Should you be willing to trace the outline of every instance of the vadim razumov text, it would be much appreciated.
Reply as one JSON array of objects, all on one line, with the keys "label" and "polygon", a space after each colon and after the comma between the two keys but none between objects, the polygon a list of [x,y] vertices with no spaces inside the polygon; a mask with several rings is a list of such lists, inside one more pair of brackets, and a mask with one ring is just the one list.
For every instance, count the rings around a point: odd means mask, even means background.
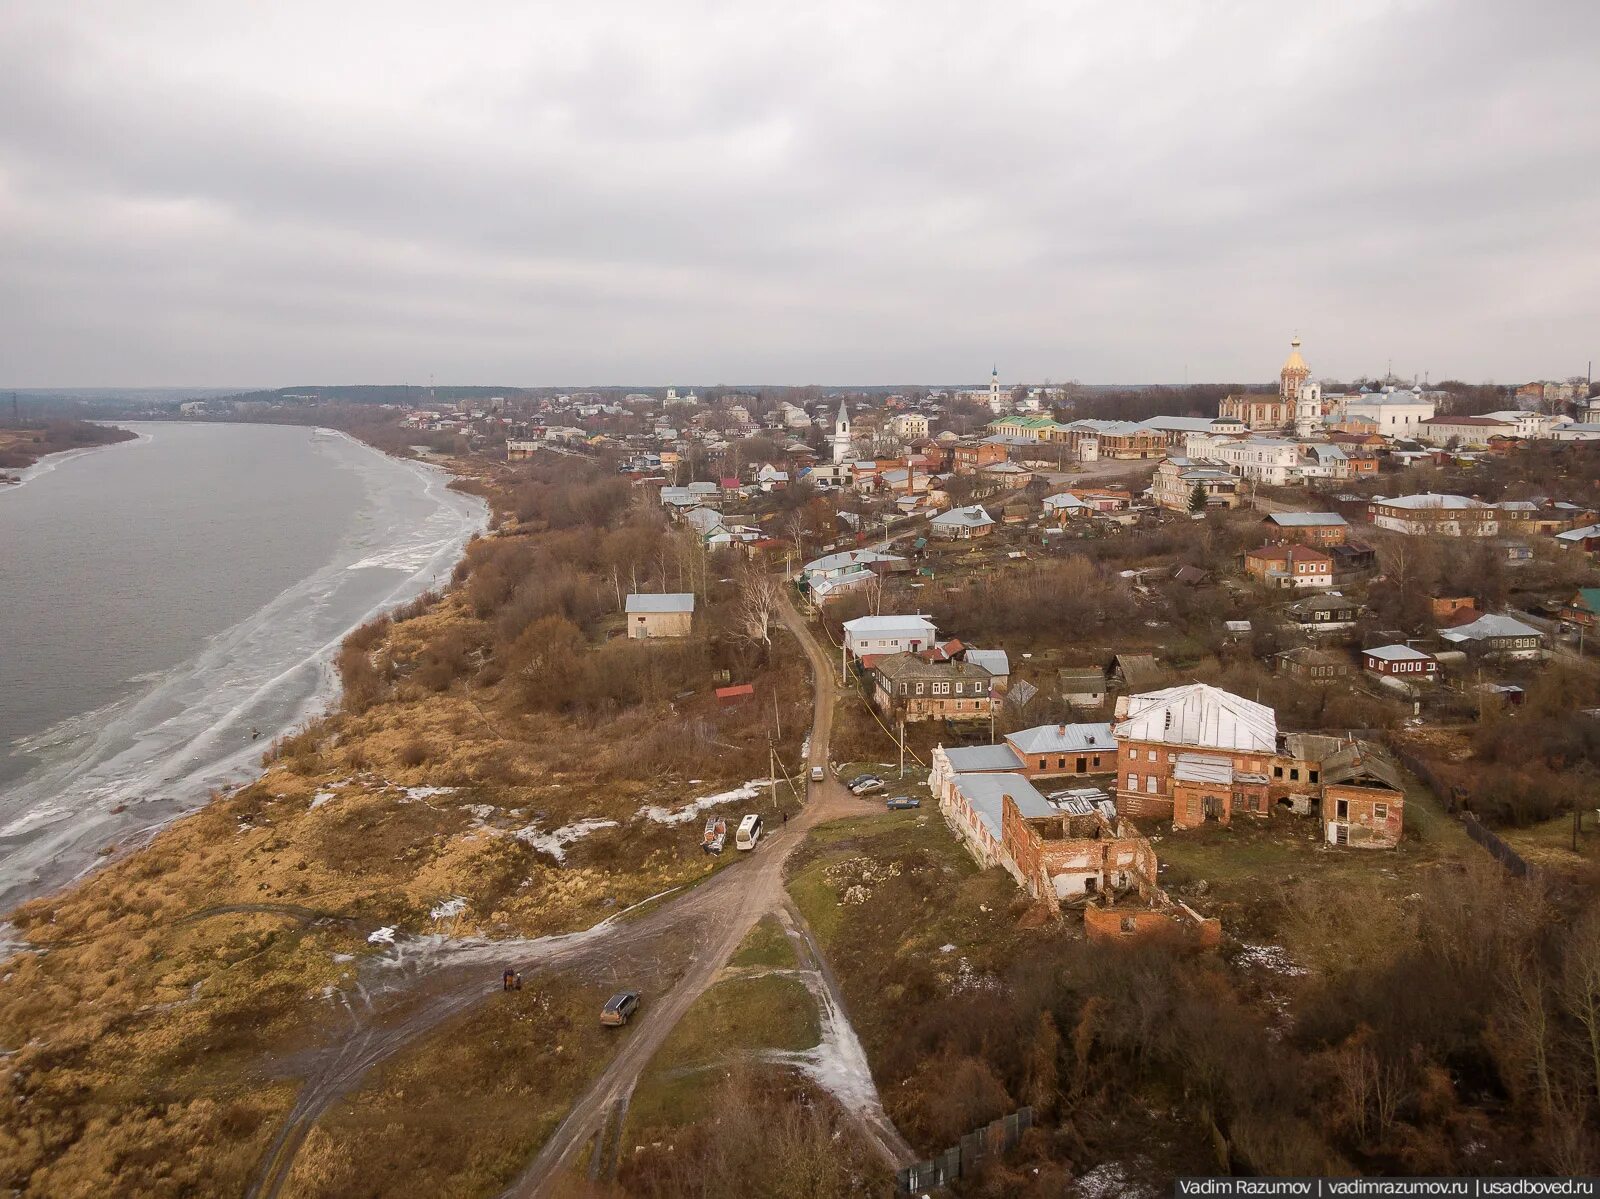
[{"label": "vadim razumov text", "polygon": [[1442,1177],[1388,1178],[1256,1178],[1212,1177],[1176,1179],[1172,1193],[1176,1199],[1228,1199],[1233,1196],[1321,1199],[1394,1196],[1460,1196],[1469,1199],[1489,1199],[1493,1197],[1594,1196],[1600,1199],[1600,1178],[1505,1177],[1485,1178]]}]

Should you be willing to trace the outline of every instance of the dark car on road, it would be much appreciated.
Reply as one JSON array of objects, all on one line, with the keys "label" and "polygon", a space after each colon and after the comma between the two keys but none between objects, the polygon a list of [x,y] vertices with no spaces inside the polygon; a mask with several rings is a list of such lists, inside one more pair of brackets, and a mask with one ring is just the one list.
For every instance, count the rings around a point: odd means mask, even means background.
[{"label": "dark car on road", "polygon": [[920,799],[912,796],[896,796],[886,800],[886,809],[891,810],[900,810],[920,808]]},{"label": "dark car on road", "polygon": [[602,1010],[600,1021],[602,1025],[611,1026],[625,1025],[638,1008],[640,1000],[639,992],[629,990],[616,993],[607,1001]]}]

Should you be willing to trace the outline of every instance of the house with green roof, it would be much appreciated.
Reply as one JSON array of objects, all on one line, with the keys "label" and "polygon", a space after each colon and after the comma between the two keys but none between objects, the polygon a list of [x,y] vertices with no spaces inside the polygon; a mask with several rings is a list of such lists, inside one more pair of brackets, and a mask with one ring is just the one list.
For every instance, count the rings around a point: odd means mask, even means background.
[{"label": "house with green roof", "polygon": [[996,436],[1021,441],[1046,442],[1057,440],[1057,431],[1062,428],[1052,417],[1040,415],[1016,414],[1002,417],[989,422],[988,428]]},{"label": "house with green roof", "polygon": [[1576,594],[1561,610],[1561,618],[1568,622],[1589,628],[1593,628],[1600,624],[1600,588],[1581,588]]}]

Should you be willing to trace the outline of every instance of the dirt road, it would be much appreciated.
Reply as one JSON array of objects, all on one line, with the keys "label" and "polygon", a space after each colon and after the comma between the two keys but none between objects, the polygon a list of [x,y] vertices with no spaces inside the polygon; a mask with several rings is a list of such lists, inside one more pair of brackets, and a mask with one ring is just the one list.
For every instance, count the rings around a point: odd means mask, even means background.
[{"label": "dirt road", "polygon": [[[668,993],[642,1008],[626,1043],[601,1076],[577,1102],[532,1163],[503,1194],[508,1199],[540,1195],[585,1144],[620,1122],[632,1092],[648,1063],[692,1005],[717,978],[749,931],[764,915],[784,909],[788,899],[783,880],[784,863],[814,825],[835,817],[879,812],[878,806],[851,796],[832,775],[811,785],[806,807],[780,831],[766,840],[750,862],[741,864],[739,883],[706,912],[712,923],[710,934],[696,947],[690,969]],[[781,613],[785,624],[805,648],[813,674],[814,708],[807,766],[827,766],[834,703],[838,687],[829,663],[788,599]],[[914,1160],[903,1139],[889,1126],[874,1102],[875,1115],[859,1112],[874,1142],[898,1165]],[[790,920],[799,915],[789,908]]]},{"label": "dirt road", "polygon": [[[399,946],[388,973],[370,980],[348,1007],[349,1033],[283,1067],[306,1078],[296,1101],[269,1149],[248,1195],[264,1199],[280,1194],[307,1133],[333,1104],[357,1087],[370,1070],[485,998],[492,989],[486,982],[509,964],[530,979],[551,969],[578,969],[619,982],[646,976],[672,980],[645,999],[615,1058],[580,1098],[534,1160],[504,1194],[511,1196],[539,1195],[588,1142],[620,1124],[634,1087],[650,1059],[697,998],[710,986],[756,921],[786,905],[783,870],[787,858],[817,823],[838,817],[880,812],[878,805],[853,797],[832,776],[810,786],[807,805],[748,856],[682,895],[658,898],[642,916],[610,920],[578,933],[514,942],[419,940]],[[814,706],[808,764],[826,767],[837,683],[827,659],[787,600],[781,613],[785,625],[800,641],[813,668]],[[909,1150],[875,1104],[854,1114],[895,1165],[910,1161]]]}]

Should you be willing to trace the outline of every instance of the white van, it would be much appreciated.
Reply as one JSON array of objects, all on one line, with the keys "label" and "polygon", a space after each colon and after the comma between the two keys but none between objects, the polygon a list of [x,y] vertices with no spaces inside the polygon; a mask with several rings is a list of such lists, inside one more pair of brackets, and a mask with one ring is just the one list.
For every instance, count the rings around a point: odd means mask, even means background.
[{"label": "white van", "polygon": [[761,837],[763,825],[760,815],[751,813],[745,816],[739,825],[736,836],[736,849],[743,851],[753,850]]}]

